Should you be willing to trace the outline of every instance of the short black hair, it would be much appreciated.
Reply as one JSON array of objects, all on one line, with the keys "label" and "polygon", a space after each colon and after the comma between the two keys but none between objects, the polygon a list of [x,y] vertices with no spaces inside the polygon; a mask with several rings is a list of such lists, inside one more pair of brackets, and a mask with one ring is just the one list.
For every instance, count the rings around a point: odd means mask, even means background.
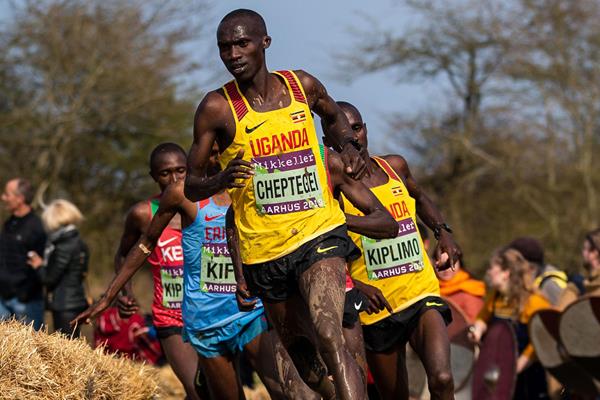
[{"label": "short black hair", "polygon": [[17,189],[18,193],[24,197],[24,201],[27,205],[31,205],[33,201],[35,191],[33,186],[30,181],[23,178],[17,177],[19,178],[15,178],[17,185]]},{"label": "short black hair", "polygon": [[267,31],[266,24],[263,18],[260,14],[255,11],[248,9],[237,9],[230,12],[223,17],[219,25],[220,26],[230,20],[238,19],[250,19],[253,23],[252,27],[255,29],[255,33],[262,35],[267,35]]},{"label": "short black hair", "polygon": [[362,119],[362,116],[357,107],[350,103],[345,101],[338,101],[336,102],[341,109],[342,107],[342,110],[347,109],[354,112]]},{"label": "short black hair", "polygon": [[160,144],[155,147],[151,153],[149,160],[150,170],[152,171],[156,171],[156,165],[158,161],[159,156],[166,153],[178,153],[182,154],[187,159],[187,154],[181,146],[175,143],[171,142],[166,142]]}]

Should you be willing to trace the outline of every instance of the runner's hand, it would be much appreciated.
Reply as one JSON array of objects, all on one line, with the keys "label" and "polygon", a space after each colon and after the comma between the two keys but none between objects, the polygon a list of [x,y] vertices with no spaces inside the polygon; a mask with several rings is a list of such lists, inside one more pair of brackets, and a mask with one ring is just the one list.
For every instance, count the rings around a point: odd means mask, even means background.
[{"label": "runner's hand", "polygon": [[440,235],[435,251],[435,266],[438,271],[442,271],[449,268],[454,268],[455,263],[458,261],[462,253],[459,247],[455,242],[451,234],[445,231],[441,231]]},{"label": "runner's hand", "polygon": [[122,319],[126,319],[137,313],[139,306],[136,300],[133,296],[127,295],[118,296],[117,300],[117,304],[119,315]]},{"label": "runner's hand", "polygon": [[355,285],[358,290],[369,300],[369,305],[365,311],[370,315],[376,313],[378,313],[384,309],[386,309],[390,314],[393,313],[393,309],[384,296],[380,289],[373,286],[367,284],[363,282],[355,281]]},{"label": "runner's hand", "polygon": [[84,311],[74,318],[70,323],[71,326],[82,324],[89,324],[91,321],[93,319],[104,311],[108,308],[110,304],[107,300],[103,295],[98,301],[93,304]]},{"label": "runner's hand", "polygon": [[363,176],[366,171],[366,164],[360,153],[351,143],[347,143],[342,150],[340,154],[345,167],[345,172],[349,175],[355,179],[359,179]]},{"label": "runner's hand", "polygon": [[243,160],[244,149],[240,149],[235,158],[230,161],[225,169],[220,172],[220,186],[223,188],[240,188],[245,187],[245,183],[240,182],[236,182],[236,180],[241,179],[243,180],[251,178],[254,173],[253,167],[250,162]]},{"label": "runner's hand", "polygon": [[254,309],[258,299],[252,297],[247,287],[247,283],[243,281],[238,283],[237,282],[236,291],[236,299],[239,310],[245,312],[250,311]]}]

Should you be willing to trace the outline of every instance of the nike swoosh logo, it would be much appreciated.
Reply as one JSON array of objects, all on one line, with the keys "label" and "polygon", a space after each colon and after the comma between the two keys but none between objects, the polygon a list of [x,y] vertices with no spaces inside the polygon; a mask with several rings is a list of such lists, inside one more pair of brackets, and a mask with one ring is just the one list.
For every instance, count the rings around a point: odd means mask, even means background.
[{"label": "nike swoosh logo", "polygon": [[163,247],[177,239],[177,237],[171,237],[171,238],[161,242],[159,239],[158,244],[157,242],[158,247]]},{"label": "nike swoosh logo", "polygon": [[361,302],[357,304],[355,302],[354,305],[355,310],[358,310],[356,311],[360,310],[360,309],[362,305],[362,299]]},{"label": "nike swoosh logo", "polygon": [[264,121],[252,128],[248,128],[248,126],[245,127],[245,132],[248,134],[252,133],[253,131],[257,129],[266,122],[268,121],[266,120]]},{"label": "nike swoosh logo", "polygon": [[205,221],[208,222],[209,222],[218,218],[224,215],[225,214],[217,214],[219,215],[211,216],[205,215]]},{"label": "nike swoosh logo", "polygon": [[426,304],[425,304],[427,307],[436,306],[440,307],[444,305],[439,303],[433,302],[426,302]]},{"label": "nike swoosh logo", "polygon": [[336,248],[339,246],[332,246],[323,249],[320,247],[318,247],[316,251],[320,254]]}]

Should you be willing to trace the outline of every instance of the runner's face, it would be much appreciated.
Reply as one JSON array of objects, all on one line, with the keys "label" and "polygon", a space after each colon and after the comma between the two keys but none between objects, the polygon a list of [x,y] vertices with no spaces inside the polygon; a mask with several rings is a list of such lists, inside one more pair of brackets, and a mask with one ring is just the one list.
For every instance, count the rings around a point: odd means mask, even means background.
[{"label": "runner's face", "polygon": [[510,273],[508,270],[502,270],[501,266],[497,264],[492,264],[488,269],[486,273],[486,281],[492,288],[497,290],[503,293],[506,292]]},{"label": "runner's face", "polygon": [[235,20],[226,21],[219,26],[217,34],[217,39],[220,57],[228,71],[239,81],[247,81],[252,79],[256,74],[265,64],[265,59],[264,50],[270,46],[271,37],[258,34],[252,28],[252,21],[246,19],[240,18]]},{"label": "runner's face", "polygon": [[180,153],[176,153],[165,153],[161,154],[156,166],[157,171],[152,171],[151,175],[159,185],[162,192],[169,184],[185,179],[187,171],[186,163],[186,159],[184,155]]},{"label": "runner's face", "polygon": [[367,128],[361,117],[353,110],[343,108],[343,111],[348,121],[353,133],[361,146],[366,149],[368,147],[367,134]]},{"label": "runner's face", "polygon": [[5,185],[5,189],[1,197],[2,200],[5,204],[6,209],[12,213],[24,204],[24,197],[18,191],[18,185],[16,180],[11,180]]}]

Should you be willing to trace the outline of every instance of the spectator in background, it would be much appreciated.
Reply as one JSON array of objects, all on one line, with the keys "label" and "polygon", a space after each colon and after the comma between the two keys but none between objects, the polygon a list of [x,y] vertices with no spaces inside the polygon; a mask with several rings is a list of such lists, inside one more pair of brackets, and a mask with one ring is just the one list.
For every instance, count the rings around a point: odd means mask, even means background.
[{"label": "spectator in background", "polygon": [[79,327],[70,328],[69,322],[88,307],[84,287],[84,281],[88,267],[89,253],[88,248],[81,238],[76,226],[83,220],[83,216],[77,207],[69,201],[63,200],[55,200],[42,212],[42,220],[48,233],[48,237],[43,259],[36,251],[31,251],[28,263],[36,271],[39,278],[47,290],[47,307],[52,313],[54,326],[54,330],[70,335],[79,336]]},{"label": "spectator in background", "polygon": [[483,281],[474,279],[464,266],[462,254],[456,262],[453,269],[449,268],[445,270],[436,272],[440,285],[440,292],[442,296],[449,299],[464,312],[470,323],[474,322],[484,303],[483,298],[485,294],[485,285]]},{"label": "spectator in background", "polygon": [[103,346],[106,353],[113,354],[117,354],[127,358],[140,361],[144,361],[152,365],[156,365],[163,356],[160,343],[155,336],[150,334],[150,330],[143,316],[137,312],[125,319],[120,317],[117,307],[109,307],[97,318],[94,333],[94,348]]},{"label": "spectator in background", "polygon": [[600,227],[586,234],[585,238],[582,245],[582,255],[585,272],[585,276],[578,279],[573,279],[567,286],[563,292],[560,301],[558,305],[558,309],[563,310],[569,305],[583,295],[600,296]]},{"label": "spectator in background", "polygon": [[553,305],[557,305],[563,290],[566,288],[568,279],[566,274],[555,267],[545,263],[544,250],[540,242],[534,238],[530,237],[519,237],[508,244],[507,248],[515,249],[520,252],[529,263],[532,268],[534,279],[534,286],[539,289],[544,296]]},{"label": "spectator in background", "polygon": [[34,329],[40,329],[43,324],[44,311],[41,281],[35,272],[27,264],[27,255],[31,250],[39,253],[43,252],[46,236],[40,219],[33,211],[31,205],[34,193],[32,185],[26,180],[22,178],[8,180],[1,198],[11,215],[6,221],[0,234],[0,320],[6,319],[12,316],[23,320],[27,323],[33,323]]},{"label": "spectator in background", "polygon": [[509,248],[505,248],[495,253],[491,259],[486,278],[490,288],[486,296],[485,303],[469,333],[470,339],[478,343],[487,330],[489,324],[496,320],[505,320],[511,323],[515,331],[518,344],[518,352],[517,369],[518,377],[513,399],[538,399],[547,398],[547,388],[544,370],[535,356],[533,347],[529,340],[528,327],[529,320],[536,311],[552,307],[533,285],[532,268],[520,252]]}]

